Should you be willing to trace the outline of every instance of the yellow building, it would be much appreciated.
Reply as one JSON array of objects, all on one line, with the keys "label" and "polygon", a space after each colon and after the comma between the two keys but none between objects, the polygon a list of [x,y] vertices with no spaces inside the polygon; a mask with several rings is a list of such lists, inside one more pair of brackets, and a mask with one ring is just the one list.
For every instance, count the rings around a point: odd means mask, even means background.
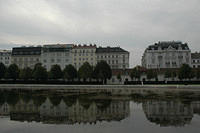
[{"label": "yellow building", "polygon": [[96,45],[74,45],[71,54],[72,52],[72,64],[77,70],[85,63],[83,62],[88,62],[91,66],[95,66],[96,64]]}]

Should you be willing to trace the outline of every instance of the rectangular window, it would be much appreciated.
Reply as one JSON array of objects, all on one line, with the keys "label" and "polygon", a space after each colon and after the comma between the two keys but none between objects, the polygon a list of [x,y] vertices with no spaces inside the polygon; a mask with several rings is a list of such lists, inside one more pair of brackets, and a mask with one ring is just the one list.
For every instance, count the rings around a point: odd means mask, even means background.
[{"label": "rectangular window", "polygon": [[155,62],[155,58],[152,58],[152,64],[156,63]]},{"label": "rectangular window", "polygon": [[55,53],[50,54],[53,56],[55,56]]},{"label": "rectangular window", "polygon": [[183,56],[178,56],[179,59],[183,59]]},{"label": "rectangular window", "polygon": [[158,60],[162,60],[163,57],[162,56],[158,56]]}]

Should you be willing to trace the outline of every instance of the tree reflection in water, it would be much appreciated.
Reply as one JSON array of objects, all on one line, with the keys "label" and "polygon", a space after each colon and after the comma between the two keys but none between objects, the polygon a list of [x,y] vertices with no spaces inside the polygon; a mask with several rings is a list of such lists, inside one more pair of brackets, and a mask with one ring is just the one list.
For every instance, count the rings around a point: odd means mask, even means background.
[{"label": "tree reflection in water", "polygon": [[78,94],[74,93],[54,93],[46,91],[42,92],[34,91],[8,91],[4,90],[0,92],[0,116],[10,116],[10,120],[21,121],[26,121],[31,122],[33,121],[51,124],[64,124],[87,123],[94,124],[98,121],[120,121],[130,116],[130,102],[138,103],[141,104],[146,117],[150,122],[157,124],[161,126],[185,126],[186,124],[190,124],[194,114],[200,114],[200,94],[191,92],[181,92],[173,93],[169,92],[159,93],[148,91],[141,93],[132,93],[129,95],[111,95],[107,93]]},{"label": "tree reflection in water", "polygon": [[25,91],[26,92],[21,92],[13,91],[11,99],[15,99],[15,102],[9,103],[8,100],[8,95],[12,92],[8,91],[0,91],[1,99],[1,115],[10,115],[10,120],[22,121],[26,121],[30,122],[33,121],[47,123],[67,124],[84,123],[95,123],[98,121],[119,121],[129,116],[129,101],[121,99],[122,100],[115,100],[111,98],[113,97],[108,97],[104,99],[99,98],[97,94],[87,95],[54,94],[48,93],[41,93]]}]

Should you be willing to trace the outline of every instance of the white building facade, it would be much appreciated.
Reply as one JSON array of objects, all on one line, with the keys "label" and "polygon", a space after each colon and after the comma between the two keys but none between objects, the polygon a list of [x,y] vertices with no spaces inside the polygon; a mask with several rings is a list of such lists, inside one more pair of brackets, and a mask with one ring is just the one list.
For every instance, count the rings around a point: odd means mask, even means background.
[{"label": "white building facade", "polygon": [[0,50],[0,63],[2,63],[6,66],[8,67],[11,63],[11,50]]},{"label": "white building facade", "polygon": [[85,45],[65,44],[48,44],[50,45],[38,46],[33,46],[25,47],[27,46],[19,47],[14,47],[11,53],[9,58],[9,54],[4,55],[0,54],[3,56],[7,56],[6,59],[11,61],[3,63],[8,65],[12,64],[16,64],[21,69],[28,67],[32,68],[33,69],[35,65],[35,64],[40,63],[49,71],[53,65],[58,65],[60,66],[62,70],[66,67],[66,65],[72,64],[77,70],[86,62],[88,62],[92,67],[96,66],[97,62],[101,61],[101,60],[105,61],[110,65],[111,69],[125,69],[129,68],[129,52],[119,47],[101,47],[97,48],[96,45]]},{"label": "white building facade", "polygon": [[191,66],[191,51],[186,43],[183,44],[182,42],[177,42],[171,41],[173,42],[159,42],[149,46],[145,51],[142,58],[142,66],[148,69],[152,69],[167,68],[179,68],[183,65],[181,64],[187,64]]},{"label": "white building facade", "polygon": [[197,53],[192,53],[191,56],[191,64],[192,68],[200,68],[200,53],[199,53],[195,52]]},{"label": "white building facade", "polygon": [[43,66],[47,69],[48,72],[54,64],[55,66],[56,64],[60,66],[62,70],[64,69],[66,65],[72,64],[72,59],[71,52],[73,45],[74,44],[56,44],[54,45],[44,45],[42,49],[41,56],[41,62]]},{"label": "white building facade", "polygon": [[111,69],[125,69],[129,68],[129,52],[119,47],[101,47],[97,48],[96,54],[97,58],[97,62],[101,61],[101,60],[105,61],[110,65]]},{"label": "white building facade", "polygon": [[164,127],[165,126],[183,126],[190,123],[193,117],[193,108],[192,104],[185,105],[180,101],[170,100],[172,101],[163,101],[149,100],[142,103],[143,110],[148,120],[152,122]]}]

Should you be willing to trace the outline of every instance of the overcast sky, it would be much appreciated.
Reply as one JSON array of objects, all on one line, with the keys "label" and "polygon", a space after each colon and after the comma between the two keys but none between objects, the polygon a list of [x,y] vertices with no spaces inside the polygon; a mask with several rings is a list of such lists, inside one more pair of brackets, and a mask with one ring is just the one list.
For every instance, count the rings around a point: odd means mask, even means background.
[{"label": "overcast sky", "polygon": [[13,46],[28,45],[40,45],[50,43],[93,43],[104,46],[119,46],[131,52],[130,64],[133,66],[140,64],[143,52],[147,46],[159,41],[178,40],[188,43],[192,51],[200,51],[200,0],[0,0],[0,49],[9,48]]}]

